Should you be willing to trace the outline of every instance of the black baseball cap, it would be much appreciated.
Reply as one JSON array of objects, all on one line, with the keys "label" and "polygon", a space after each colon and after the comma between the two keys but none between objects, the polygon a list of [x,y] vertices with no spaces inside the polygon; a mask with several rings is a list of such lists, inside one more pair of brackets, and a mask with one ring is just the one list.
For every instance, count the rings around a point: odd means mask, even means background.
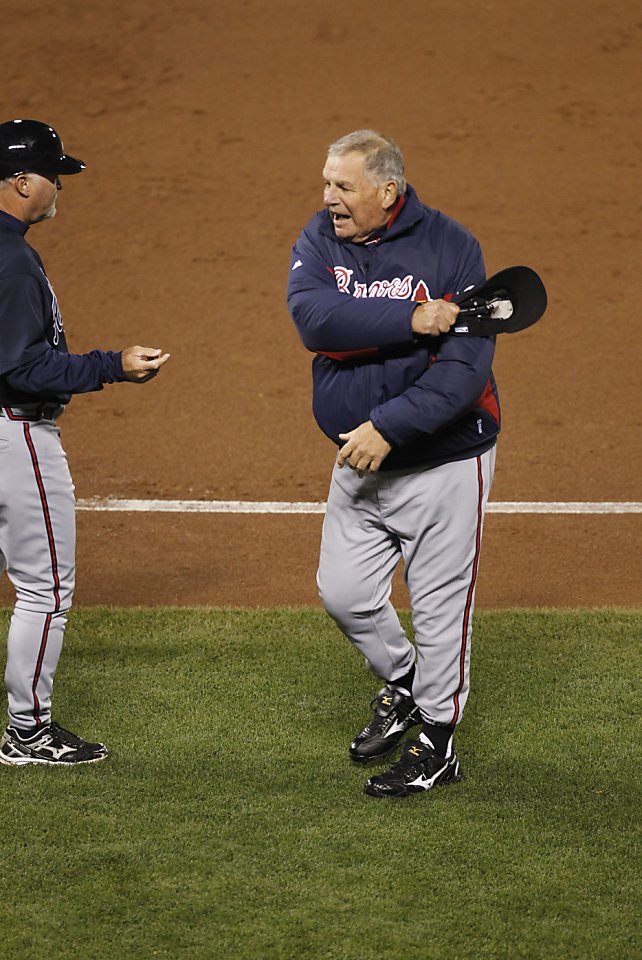
[{"label": "black baseball cap", "polygon": [[67,175],[80,173],[86,166],[83,162],[65,153],[62,141],[54,129],[47,124],[33,120],[21,120],[17,119],[0,124],[0,178],[6,178],[21,172],[29,172],[53,175]]}]

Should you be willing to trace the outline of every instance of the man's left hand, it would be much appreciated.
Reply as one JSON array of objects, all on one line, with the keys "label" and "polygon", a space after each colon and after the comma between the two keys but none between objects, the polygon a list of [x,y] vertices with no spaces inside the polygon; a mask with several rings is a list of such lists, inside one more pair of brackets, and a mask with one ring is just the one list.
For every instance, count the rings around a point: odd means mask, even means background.
[{"label": "man's left hand", "polygon": [[339,439],[346,441],[339,451],[337,462],[340,468],[347,464],[357,471],[359,476],[363,477],[366,472],[373,473],[377,472],[386,456],[390,453],[392,447],[376,429],[370,420],[347,433],[339,435]]},{"label": "man's left hand", "polygon": [[123,350],[121,356],[124,375],[130,382],[144,383],[156,376],[161,366],[165,364],[171,356],[167,353],[163,354],[161,349],[144,347],[137,345]]}]

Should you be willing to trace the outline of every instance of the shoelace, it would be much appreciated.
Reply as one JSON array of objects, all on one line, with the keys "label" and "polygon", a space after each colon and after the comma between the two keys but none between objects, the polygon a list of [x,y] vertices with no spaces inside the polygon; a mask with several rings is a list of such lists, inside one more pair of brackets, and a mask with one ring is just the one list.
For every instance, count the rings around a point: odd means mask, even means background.
[{"label": "shoelace", "polygon": [[64,729],[54,722],[50,723],[50,732],[53,744],[57,746],[65,745],[74,747],[78,746],[77,739],[74,735]]}]

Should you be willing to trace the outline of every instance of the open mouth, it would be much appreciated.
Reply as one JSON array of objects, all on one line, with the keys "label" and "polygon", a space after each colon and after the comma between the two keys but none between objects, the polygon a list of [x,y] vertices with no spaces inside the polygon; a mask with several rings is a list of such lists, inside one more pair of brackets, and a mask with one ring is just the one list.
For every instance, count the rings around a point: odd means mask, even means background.
[{"label": "open mouth", "polygon": [[334,222],[344,221],[350,219],[349,215],[337,213],[333,212],[331,215]]}]

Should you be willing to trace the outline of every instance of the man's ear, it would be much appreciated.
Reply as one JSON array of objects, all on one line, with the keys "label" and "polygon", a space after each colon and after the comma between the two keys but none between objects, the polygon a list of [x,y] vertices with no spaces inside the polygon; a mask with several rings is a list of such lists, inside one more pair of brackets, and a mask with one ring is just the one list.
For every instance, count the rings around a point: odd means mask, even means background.
[{"label": "man's ear", "polygon": [[396,204],[398,197],[398,189],[395,181],[391,180],[382,185],[382,205],[385,210],[389,209]]},{"label": "man's ear", "polygon": [[30,194],[31,182],[29,176],[26,174],[20,173],[14,177],[14,185],[16,190],[20,195],[22,197],[27,198]]}]

